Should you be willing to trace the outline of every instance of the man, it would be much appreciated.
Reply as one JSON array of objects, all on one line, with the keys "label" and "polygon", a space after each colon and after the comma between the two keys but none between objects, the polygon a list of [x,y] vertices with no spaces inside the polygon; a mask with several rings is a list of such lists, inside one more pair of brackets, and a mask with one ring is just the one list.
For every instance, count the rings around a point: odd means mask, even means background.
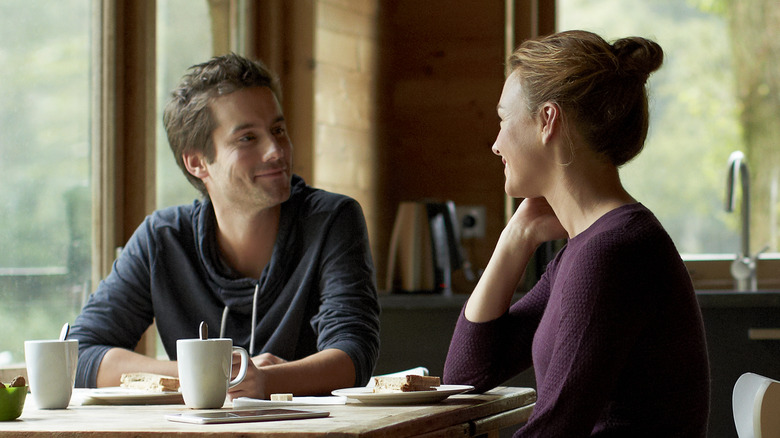
[{"label": "man", "polygon": [[[210,337],[228,337],[248,350],[254,362],[242,383],[231,390],[230,397],[268,398],[271,393],[325,394],[336,388],[364,385],[368,381],[378,355],[379,309],[365,222],[360,206],[351,198],[311,188],[292,172],[292,150],[279,100],[280,94],[276,78],[261,64],[231,53],[192,67],[166,107],[163,119],[174,156],[190,182],[202,192],[204,198],[190,205],[167,208],[148,216],[125,246],[108,277],[99,286],[76,320],[70,335],[81,342],[76,386],[118,386],[121,374],[140,371],[177,376],[176,339],[197,337],[200,321],[208,323]],[[154,318],[170,362],[158,360],[131,351]]]}]

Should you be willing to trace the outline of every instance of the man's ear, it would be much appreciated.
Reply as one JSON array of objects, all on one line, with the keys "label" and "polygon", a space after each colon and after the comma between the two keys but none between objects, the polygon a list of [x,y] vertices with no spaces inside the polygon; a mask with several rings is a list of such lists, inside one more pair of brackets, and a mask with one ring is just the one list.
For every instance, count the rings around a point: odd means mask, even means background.
[{"label": "man's ear", "polygon": [[560,108],[557,104],[550,102],[545,102],[542,106],[539,112],[539,117],[542,140],[547,144],[557,133],[561,124],[561,112]]},{"label": "man's ear", "polygon": [[202,180],[209,175],[208,170],[206,166],[205,158],[202,153],[196,152],[187,152],[183,154],[183,162],[188,172],[192,175]]}]

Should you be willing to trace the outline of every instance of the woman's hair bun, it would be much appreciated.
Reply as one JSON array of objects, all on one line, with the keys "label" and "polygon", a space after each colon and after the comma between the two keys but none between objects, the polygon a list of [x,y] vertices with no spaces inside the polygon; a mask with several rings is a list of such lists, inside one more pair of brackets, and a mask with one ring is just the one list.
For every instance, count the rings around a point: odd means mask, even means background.
[{"label": "woman's hair bun", "polygon": [[640,37],[630,37],[617,40],[612,46],[614,54],[618,59],[620,71],[624,74],[639,76],[645,82],[650,74],[659,69],[663,61],[663,50],[658,44],[650,40]]}]

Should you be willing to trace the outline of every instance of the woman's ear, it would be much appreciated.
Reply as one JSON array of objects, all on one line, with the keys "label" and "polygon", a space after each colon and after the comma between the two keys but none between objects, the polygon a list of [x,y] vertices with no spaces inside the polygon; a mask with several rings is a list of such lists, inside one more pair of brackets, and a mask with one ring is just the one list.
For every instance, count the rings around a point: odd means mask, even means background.
[{"label": "woman's ear", "polygon": [[187,152],[182,155],[184,164],[188,172],[192,175],[202,180],[209,175],[206,165],[204,156],[198,152]]},{"label": "woman's ear", "polygon": [[550,102],[545,102],[542,106],[539,112],[540,125],[542,140],[545,144],[551,141],[559,131],[561,123],[561,112],[560,108],[557,104]]}]

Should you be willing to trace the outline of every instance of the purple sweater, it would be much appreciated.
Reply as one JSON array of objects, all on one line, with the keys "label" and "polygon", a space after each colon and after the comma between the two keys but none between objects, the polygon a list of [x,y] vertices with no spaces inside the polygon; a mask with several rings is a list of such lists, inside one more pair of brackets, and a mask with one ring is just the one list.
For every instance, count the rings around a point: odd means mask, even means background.
[{"label": "purple sweater", "polygon": [[445,383],[474,385],[478,393],[493,388],[530,366],[534,365],[538,399],[528,423],[516,433],[514,437],[705,437],[709,407],[709,370],[702,318],[689,276],[670,238],[652,213],[640,204],[631,204],[609,212],[580,234],[571,239],[550,264],[538,284],[498,319],[482,323],[470,323],[461,312],[447,357],[443,378]]}]

